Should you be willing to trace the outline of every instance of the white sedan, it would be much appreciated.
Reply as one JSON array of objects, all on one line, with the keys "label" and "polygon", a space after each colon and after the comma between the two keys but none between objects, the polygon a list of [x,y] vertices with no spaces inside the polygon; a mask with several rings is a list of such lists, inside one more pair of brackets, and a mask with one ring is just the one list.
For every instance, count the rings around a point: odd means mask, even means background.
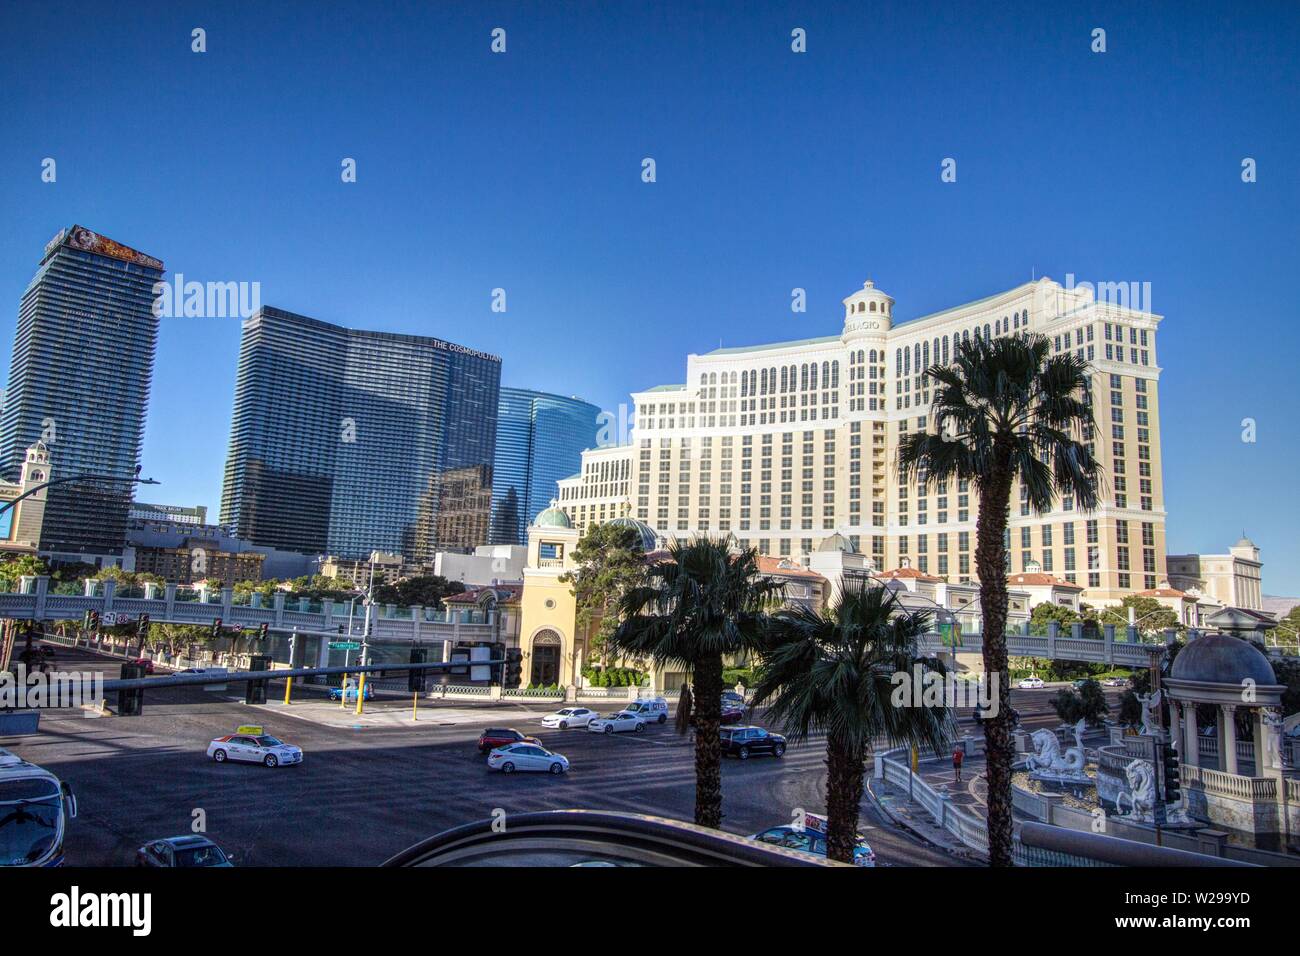
[{"label": "white sedan", "polygon": [[219,764],[228,760],[261,763],[269,768],[302,763],[304,753],[299,747],[285,743],[277,738],[266,734],[245,734],[238,733],[217,738],[211,742],[206,754]]},{"label": "white sedan", "polygon": [[585,727],[598,716],[596,712],[587,708],[573,707],[559,710],[542,718],[543,726],[551,728],[567,729],[571,727]]},{"label": "white sedan", "polygon": [[1021,679],[1016,686],[1021,689],[1038,689],[1044,687],[1044,680],[1035,676],[1029,676]]},{"label": "white sedan", "polygon": [[562,774],[569,769],[569,761],[563,755],[549,751],[539,745],[528,743],[517,743],[491,750],[486,761],[489,768],[507,773],[518,771],[549,772],[554,775]]},{"label": "white sedan", "polygon": [[587,724],[588,732],[607,733],[632,731],[633,732],[643,732],[647,722],[637,715],[627,711],[622,711],[602,717],[596,717]]}]

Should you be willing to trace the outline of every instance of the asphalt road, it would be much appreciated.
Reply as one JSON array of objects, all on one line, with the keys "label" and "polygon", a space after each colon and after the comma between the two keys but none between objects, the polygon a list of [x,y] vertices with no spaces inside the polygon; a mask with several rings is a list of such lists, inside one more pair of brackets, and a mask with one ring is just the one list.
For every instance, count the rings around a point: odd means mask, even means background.
[{"label": "asphalt road", "polygon": [[[274,707],[249,707],[234,699],[243,689],[232,684],[230,696],[186,688],[149,692],[142,717],[91,719],[69,711],[44,713],[38,737],[1,740],[0,744],[59,774],[77,793],[80,814],[71,825],[66,847],[69,865],[130,865],[136,848],[151,839],[190,832],[193,819],[203,817],[208,835],[243,865],[374,865],[426,837],[453,826],[490,817],[498,807],[509,813],[576,807],[647,813],[687,820],[693,819],[693,766],[691,745],[668,726],[653,726],[641,734],[596,735],[582,730],[556,731],[541,729],[540,719],[554,704],[505,708],[476,705],[473,723],[443,724],[439,704],[424,704],[419,724],[332,726],[291,717]],[[724,759],[724,830],[747,834],[788,821],[797,808],[821,813],[826,805],[822,740],[791,746],[783,758]],[[488,770],[474,743],[483,727],[505,722],[569,757],[573,769],[562,777],[540,774],[501,775]],[[209,741],[252,722],[305,750],[304,764],[273,770],[254,764],[216,764],[205,756]],[[952,858],[886,823],[867,800],[863,803],[862,826],[882,865],[954,865]],[[58,665],[63,670],[91,667],[116,675],[119,664],[60,647]],[[367,703],[368,713],[409,712],[409,698]]]}]

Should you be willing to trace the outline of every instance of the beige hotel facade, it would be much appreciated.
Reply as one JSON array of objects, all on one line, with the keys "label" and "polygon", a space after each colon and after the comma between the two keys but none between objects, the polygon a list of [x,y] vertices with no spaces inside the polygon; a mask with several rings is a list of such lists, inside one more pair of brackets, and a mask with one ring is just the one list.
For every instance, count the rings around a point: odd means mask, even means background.
[{"label": "beige hotel facade", "polygon": [[963,482],[949,482],[926,494],[900,480],[894,461],[900,435],[934,428],[929,407],[933,391],[924,369],[950,360],[957,341],[1032,332],[1044,334],[1057,352],[1072,351],[1090,363],[1095,429],[1087,438],[1104,471],[1103,506],[1087,514],[1065,497],[1044,514],[1034,513],[1013,488],[1007,573],[1044,572],[1085,588],[1081,599],[1100,605],[1161,584],[1166,576],[1166,519],[1162,489],[1156,332],[1161,316],[1044,277],[983,299],[895,324],[895,300],[871,283],[844,299],[843,329],[836,335],[688,355],[685,384],[661,385],[633,393],[635,426],[629,443],[586,451],[580,473],[560,482],[558,504],[577,530],[624,515],[646,523],[663,539],[700,533],[732,535],[766,555],[806,564],[821,542],[838,532],[879,571],[907,567],[957,584],[973,582],[977,494]]}]

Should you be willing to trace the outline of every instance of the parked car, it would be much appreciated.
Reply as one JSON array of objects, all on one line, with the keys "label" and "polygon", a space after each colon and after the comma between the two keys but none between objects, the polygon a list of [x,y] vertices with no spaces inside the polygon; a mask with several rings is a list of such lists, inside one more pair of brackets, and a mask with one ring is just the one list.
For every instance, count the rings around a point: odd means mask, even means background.
[{"label": "parked car", "polygon": [[1123,688],[1129,686],[1130,681],[1126,678],[1118,676],[1106,677],[1102,682],[1103,686]]},{"label": "parked car", "polygon": [[541,718],[543,726],[550,728],[568,729],[587,726],[591,720],[598,716],[596,712],[590,709],[581,707],[567,707]]},{"label": "parked car", "polygon": [[[335,687],[329,689],[329,700],[338,701],[344,698],[346,692],[346,701],[356,702],[358,694],[357,680],[349,677],[344,688]],[[363,696],[366,701],[372,700],[374,696],[373,684],[368,682],[365,687]]]},{"label": "parked car", "polygon": [[1018,689],[1038,689],[1044,687],[1044,681],[1040,678],[1032,675],[1022,678],[1017,684]]},{"label": "parked car", "polygon": [[722,704],[724,708],[728,706],[736,706],[743,707],[745,703],[743,696],[735,691],[724,691],[721,696],[722,698]]},{"label": "parked car", "polygon": [[185,835],[152,841],[136,850],[136,866],[158,868],[233,867],[233,861],[212,841],[200,835]]},{"label": "parked car", "polygon": [[135,664],[144,666],[146,675],[153,675],[155,672],[155,664],[151,659],[142,657],[131,661]]},{"label": "parked car", "polygon": [[642,698],[632,702],[624,709],[628,712],[637,715],[647,722],[656,722],[662,724],[666,722],[669,709],[667,699],[661,696],[653,698]]},{"label": "parked car", "polygon": [[721,754],[735,756],[743,760],[758,754],[769,754],[779,758],[785,753],[787,742],[785,737],[757,726],[741,725],[720,728]]},{"label": "parked car", "polygon": [[593,733],[636,732],[643,732],[646,726],[646,721],[636,714],[628,710],[624,710],[601,717],[596,717],[587,724],[588,731]]},{"label": "parked car", "polygon": [[517,743],[526,743],[540,746],[541,741],[534,737],[527,736],[512,728],[492,728],[484,731],[479,737],[477,746],[480,752],[485,754],[494,749]]},{"label": "parked car", "polygon": [[516,743],[492,750],[487,759],[488,768],[510,774],[516,771],[529,772],[548,772],[554,775],[562,774],[569,769],[569,760],[561,754],[552,752],[534,743]]},{"label": "parked car", "polygon": [[[752,838],[765,843],[815,854],[823,857],[827,855],[827,846],[825,836],[826,818],[807,813],[805,829],[799,830],[790,825],[777,826],[756,834]],[[877,864],[874,851],[862,837],[858,836],[853,853],[854,866],[873,867]]]}]

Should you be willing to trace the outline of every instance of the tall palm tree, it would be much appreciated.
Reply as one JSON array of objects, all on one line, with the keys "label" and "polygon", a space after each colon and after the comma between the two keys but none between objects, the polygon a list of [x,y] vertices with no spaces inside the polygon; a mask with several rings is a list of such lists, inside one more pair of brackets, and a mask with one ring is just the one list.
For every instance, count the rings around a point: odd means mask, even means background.
[{"label": "tall palm tree", "polygon": [[1079,511],[1091,511],[1098,503],[1099,466],[1086,442],[1091,440],[1093,425],[1087,363],[1067,351],[1051,357],[1048,338],[1035,334],[960,342],[950,366],[933,366],[924,373],[935,383],[935,399],[930,408],[934,431],[906,435],[898,447],[899,472],[928,491],[943,481],[970,481],[975,487],[978,503],[976,569],[980,584],[985,679],[997,681],[995,701],[1003,702],[994,716],[984,722],[987,756],[989,857],[993,866],[1012,866],[1011,768],[1012,750],[1006,641],[1007,589],[1004,545],[1013,484],[1019,483],[1024,499],[1038,514],[1050,509],[1055,495],[1071,496]]},{"label": "tall palm tree", "polygon": [[684,732],[688,723],[694,725],[696,785],[695,823],[714,828],[721,826],[721,758],[719,733],[724,656],[757,650],[762,642],[765,601],[782,586],[758,574],[757,553],[753,548],[732,552],[733,539],[698,537],[688,543],[670,542],[668,558],[649,567],[645,584],[629,590],[620,603],[622,622],[608,641],[613,652],[650,658],[660,665],[670,663],[684,666],[693,676],[693,720],[679,720],[679,731]]},{"label": "tall palm tree", "polygon": [[920,656],[918,641],[930,622],[927,613],[908,614],[900,605],[896,594],[883,587],[847,583],[828,614],[801,605],[778,612],[769,623],[762,673],[755,691],[754,707],[770,701],[770,713],[793,739],[801,740],[814,731],[826,733],[828,858],[852,863],[864,783],[864,768],[875,738],[884,737],[893,745],[907,745],[938,751],[947,744],[952,728],[948,707],[924,707],[918,699],[896,706],[895,691],[903,674],[910,686],[914,667],[943,674],[941,663]]}]

